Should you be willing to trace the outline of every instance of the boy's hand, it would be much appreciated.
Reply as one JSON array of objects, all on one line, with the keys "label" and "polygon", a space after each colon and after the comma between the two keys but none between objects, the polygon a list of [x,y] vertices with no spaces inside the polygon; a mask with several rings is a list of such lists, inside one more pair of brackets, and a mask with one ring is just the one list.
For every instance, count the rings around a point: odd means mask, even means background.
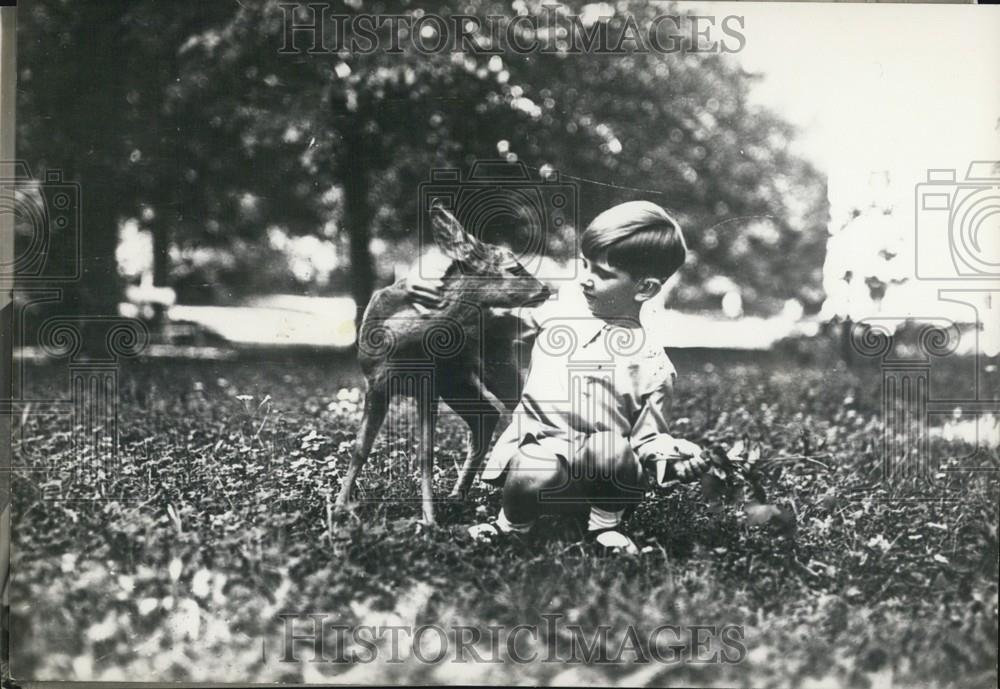
[{"label": "boy's hand", "polygon": [[656,482],[661,485],[672,480],[687,482],[695,480],[707,471],[711,465],[709,453],[693,442],[681,439],[670,439],[670,446],[657,448],[649,459],[654,462]]},{"label": "boy's hand", "polygon": [[452,263],[452,259],[438,248],[432,248],[421,255],[405,277],[404,283],[407,297],[409,301],[418,307],[418,312],[428,309],[440,309],[443,305],[442,289],[444,285],[444,277]]},{"label": "boy's hand", "polygon": [[440,288],[442,284],[441,280],[420,279],[413,276],[408,276],[405,282],[407,297],[413,302],[422,306],[435,309],[440,308],[443,304]]},{"label": "boy's hand", "polygon": [[708,470],[711,465],[711,461],[707,453],[703,451],[697,456],[682,460],[673,464],[674,471],[676,472],[679,479],[686,482],[695,480],[704,474]]}]

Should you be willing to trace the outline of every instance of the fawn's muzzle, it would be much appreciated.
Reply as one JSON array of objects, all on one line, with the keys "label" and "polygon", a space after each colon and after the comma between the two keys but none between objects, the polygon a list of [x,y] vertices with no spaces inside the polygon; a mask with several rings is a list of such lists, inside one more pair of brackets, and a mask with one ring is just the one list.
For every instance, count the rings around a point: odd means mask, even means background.
[{"label": "fawn's muzzle", "polygon": [[525,306],[532,307],[540,305],[549,299],[552,294],[552,290],[546,286],[542,286],[538,293],[525,302]]}]

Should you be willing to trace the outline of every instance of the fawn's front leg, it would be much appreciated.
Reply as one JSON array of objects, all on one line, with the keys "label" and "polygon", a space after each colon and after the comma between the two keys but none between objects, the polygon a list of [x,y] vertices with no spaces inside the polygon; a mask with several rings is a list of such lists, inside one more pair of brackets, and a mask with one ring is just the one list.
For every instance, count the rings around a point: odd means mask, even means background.
[{"label": "fawn's front leg", "polygon": [[351,496],[357,476],[369,456],[372,446],[384,420],[388,406],[388,397],[386,387],[369,384],[364,403],[362,419],[358,432],[350,466],[342,480],[340,492],[335,503],[335,510],[339,512],[347,510],[350,506]]},{"label": "fawn's front leg", "polygon": [[434,498],[433,489],[434,443],[435,428],[437,413],[437,398],[432,389],[422,389],[418,394],[417,400],[420,428],[420,448],[419,457],[421,472],[422,509],[424,522],[428,527],[436,524],[433,504]]}]

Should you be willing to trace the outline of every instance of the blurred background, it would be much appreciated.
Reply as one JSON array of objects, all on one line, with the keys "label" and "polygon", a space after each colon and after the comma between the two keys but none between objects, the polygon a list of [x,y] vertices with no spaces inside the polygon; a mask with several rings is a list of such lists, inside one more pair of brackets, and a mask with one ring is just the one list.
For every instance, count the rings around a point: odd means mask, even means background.
[{"label": "blurred background", "polygon": [[[564,266],[575,254],[574,236],[603,208],[641,197],[676,213],[692,252],[667,302],[675,345],[765,349],[783,338],[835,334],[840,324],[879,314],[920,318],[940,287],[914,276],[914,185],[926,180],[927,168],[955,168],[960,182],[970,160],[998,159],[1000,99],[985,70],[995,63],[956,11],[954,29],[914,7],[906,30],[894,31],[878,7],[865,7],[873,21],[858,21],[854,7],[832,8],[819,23],[806,5],[565,3],[557,12],[579,16],[586,27],[632,15],[641,22],[661,14],[737,15],[744,26],[739,44],[714,29],[736,52],[567,53],[558,33],[529,35],[554,49],[519,55],[504,44],[500,54],[420,53],[406,40],[398,53],[333,51],[310,55],[295,48],[309,36],[287,34],[289,20],[308,26],[311,10],[264,0],[222,3],[32,0],[19,7],[18,153],[37,181],[20,185],[18,255],[24,263],[43,245],[47,263],[20,296],[26,346],[47,314],[118,314],[146,319],[156,347],[268,345],[350,348],[356,320],[373,290],[405,274],[419,252],[420,186],[442,167],[468,172],[475,161],[498,160],[522,167],[534,185],[552,181],[574,187],[580,205],[562,227],[525,225],[516,213],[499,213],[476,232],[514,247],[542,247],[545,260]],[[486,15],[542,14],[542,3],[518,0],[512,3],[467,3],[446,10],[433,3],[331,3],[328,14]],[[78,206],[61,228],[37,220],[51,210],[44,186],[79,183]],[[37,296],[48,276],[74,273],[81,277],[57,299]],[[984,252],[998,249],[995,228],[981,234]],[[974,323],[968,308],[943,314]]]},{"label": "blurred background", "polygon": [[[338,621],[402,625],[437,619],[476,625],[523,623],[526,611],[555,610],[574,620],[643,625],[665,619],[746,623],[751,653],[741,665],[668,666],[671,685],[880,686],[898,685],[995,686],[1000,285],[1000,170],[997,14],[970,7],[746,3],[330,2],[326,14],[423,16],[558,15],[592,29],[675,14],[686,35],[701,14],[706,51],[626,53],[569,52],[560,33],[514,26],[516,40],[547,47],[521,55],[502,42],[496,54],[420,52],[406,39],[397,50],[302,52],[309,36],[286,28],[311,23],[310,9],[276,0],[20,0],[17,7],[16,356],[12,405],[14,555],[9,612],[14,676],[36,679],[440,683],[662,684],[666,680],[625,665],[574,669],[486,664],[386,664],[377,669],[279,661],[285,611],[336,611]],[[577,235],[598,212],[623,201],[646,198],[675,213],[692,251],[659,310],[678,370],[677,434],[701,443],[753,437],[787,469],[768,483],[771,500],[798,519],[797,537],[747,523],[735,504],[718,513],[697,485],[643,506],[635,520],[661,548],[638,567],[593,567],[553,541],[530,556],[471,551],[446,533],[416,538],[415,426],[399,413],[364,471],[365,525],[345,536],[332,522],[332,493],[350,459],[363,388],[353,353],[357,318],[374,290],[406,275],[420,256],[428,188],[460,185],[488,162],[496,181],[495,207],[467,229],[521,252],[524,263],[553,281],[572,274]],[[877,342],[847,338],[853,323],[874,318],[890,324],[958,322],[959,341],[933,341],[942,355],[931,366],[920,327],[910,330],[908,361],[884,363]],[[888,461],[915,459],[949,498],[889,501]],[[439,492],[466,454],[466,429],[457,416],[444,414],[437,438]],[[499,495],[481,488],[453,519],[457,528],[499,508]],[[150,339],[120,337],[121,318],[142,319]]]}]

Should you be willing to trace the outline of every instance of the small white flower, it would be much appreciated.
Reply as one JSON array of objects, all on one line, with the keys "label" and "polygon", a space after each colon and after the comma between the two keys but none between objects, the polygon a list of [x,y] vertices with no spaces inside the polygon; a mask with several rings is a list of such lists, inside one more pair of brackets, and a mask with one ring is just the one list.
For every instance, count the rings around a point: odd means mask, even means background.
[{"label": "small white flower", "polygon": [[201,627],[201,615],[199,606],[193,599],[183,599],[179,602],[177,612],[174,614],[171,621],[175,631],[180,636],[185,637],[193,641],[198,638]]},{"label": "small white flower", "polygon": [[81,655],[73,659],[72,664],[73,671],[78,679],[83,680],[89,680],[93,678],[93,661],[91,657],[86,655]]},{"label": "small white flower", "polygon": [[113,614],[109,613],[101,622],[90,626],[87,630],[86,635],[89,640],[95,642],[103,641],[112,637],[116,630],[115,620]]},{"label": "small white flower", "polygon": [[211,584],[212,574],[208,569],[202,568],[195,573],[192,579],[191,586],[191,590],[194,595],[199,598],[206,598],[211,592]]},{"label": "small white flower", "polygon": [[891,543],[882,535],[880,534],[870,538],[866,545],[869,547],[880,549],[883,553],[888,551],[891,547]]},{"label": "small white flower", "polygon": [[227,582],[226,574],[216,573],[213,578],[212,589],[212,600],[217,605],[222,605],[226,602],[225,591],[225,586]]},{"label": "small white flower", "polygon": [[151,613],[159,607],[159,602],[158,598],[148,597],[140,600],[138,604],[138,611],[141,616],[145,616]]}]

